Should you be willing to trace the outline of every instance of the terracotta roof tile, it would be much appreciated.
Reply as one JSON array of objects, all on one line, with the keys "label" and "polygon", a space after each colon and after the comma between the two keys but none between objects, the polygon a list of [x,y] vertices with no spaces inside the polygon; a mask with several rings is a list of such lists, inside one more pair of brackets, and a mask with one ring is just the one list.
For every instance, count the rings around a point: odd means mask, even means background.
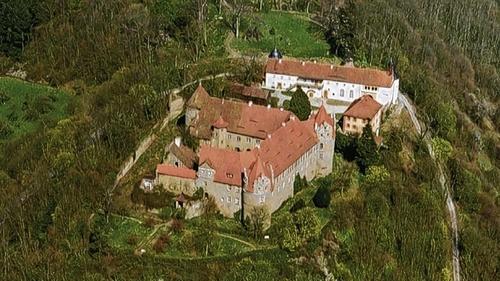
[{"label": "terracotta roof tile", "polygon": [[214,180],[215,182],[227,184],[235,186],[241,186],[242,181],[241,176],[243,169],[240,159],[240,153],[232,150],[215,148],[208,146],[203,145],[200,149],[200,163],[210,163],[209,166],[215,170]]},{"label": "terracotta roof tile", "polygon": [[393,83],[393,77],[389,71],[385,71],[374,69],[350,67],[346,66],[335,66],[328,64],[305,62],[290,60],[282,60],[272,59],[268,59],[266,66],[266,73],[282,74],[287,75],[291,75],[309,79],[320,80],[325,80],[345,82],[362,85],[382,87],[390,88]]},{"label": "terracotta roof tile", "polygon": [[225,121],[222,117],[221,115],[213,125],[213,127],[220,129],[223,128],[228,128],[226,127],[230,124],[229,123]]},{"label": "terracotta roof tile", "polygon": [[177,146],[173,141],[169,146],[169,152],[176,156],[185,166],[192,169],[198,161],[198,157],[195,152],[188,147],[183,145]]},{"label": "terracotta roof tile", "polygon": [[275,176],[279,175],[300,158],[300,157],[317,143],[318,139],[313,127],[311,126],[311,122],[305,121],[300,121],[295,118],[295,120],[288,121],[285,126],[280,128],[271,135],[272,136],[261,143],[259,152],[262,159],[265,164],[270,164],[271,167]]},{"label": "terracotta roof tile", "polygon": [[282,122],[286,122],[290,117],[291,113],[289,111],[253,104],[252,105],[245,103],[220,99],[213,97],[203,98],[203,91],[199,90],[198,93],[202,98],[195,98],[196,92],[190,100],[204,100],[204,103],[200,110],[198,119],[190,129],[191,134],[197,137],[205,139],[210,139],[212,134],[211,129],[212,125],[221,117],[228,122],[227,130],[230,132],[262,139],[280,127]]},{"label": "terracotta roof tile", "polygon": [[194,170],[187,168],[181,167],[177,167],[173,165],[167,164],[158,164],[156,170],[157,173],[159,174],[178,177],[182,178],[191,179],[195,179],[196,177],[196,173]]},{"label": "terracotta roof tile", "polygon": [[326,123],[332,126],[333,127],[334,122],[331,116],[327,113],[326,109],[323,104],[322,104],[318,110],[314,118],[315,122],[315,123],[320,124]]},{"label": "terracotta roof tile", "polygon": [[201,109],[206,102],[210,97],[206,90],[204,88],[201,83],[200,83],[195,91],[189,100],[187,101],[186,105],[190,107],[195,107],[193,108]]},{"label": "terracotta roof tile", "polygon": [[364,119],[372,119],[379,111],[382,107],[382,105],[373,99],[373,97],[369,95],[365,95],[355,100],[354,100],[344,113],[344,116],[354,117]]},{"label": "terracotta roof tile", "polygon": [[260,88],[256,87],[248,86],[237,83],[232,83],[230,86],[230,91],[232,94],[241,95],[247,97],[262,99],[263,100],[267,100],[268,96],[269,96],[268,92],[265,91]]}]

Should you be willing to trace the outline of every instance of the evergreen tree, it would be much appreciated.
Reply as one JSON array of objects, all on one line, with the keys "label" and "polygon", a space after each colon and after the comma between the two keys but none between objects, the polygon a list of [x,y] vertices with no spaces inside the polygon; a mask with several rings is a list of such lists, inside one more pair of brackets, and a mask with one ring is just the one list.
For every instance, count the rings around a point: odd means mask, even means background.
[{"label": "evergreen tree", "polygon": [[306,120],[309,118],[311,111],[311,105],[307,96],[303,90],[299,87],[296,90],[293,94],[289,104],[286,108],[291,111],[301,120]]},{"label": "evergreen tree", "polygon": [[313,198],[313,201],[316,207],[321,208],[326,208],[330,205],[331,197],[331,193],[330,188],[328,185],[324,184],[319,187],[319,188]]},{"label": "evergreen tree", "polygon": [[361,137],[357,141],[357,147],[355,160],[359,167],[363,175],[369,166],[374,165],[378,163],[380,159],[376,144],[374,140],[373,135],[371,124],[367,124],[364,128]]}]

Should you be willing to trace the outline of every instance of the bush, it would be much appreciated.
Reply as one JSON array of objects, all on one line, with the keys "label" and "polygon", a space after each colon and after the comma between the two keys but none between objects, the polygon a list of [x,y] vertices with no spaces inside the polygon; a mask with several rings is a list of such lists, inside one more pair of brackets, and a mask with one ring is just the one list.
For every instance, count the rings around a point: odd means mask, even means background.
[{"label": "bush", "polygon": [[153,228],[155,225],[155,221],[154,219],[149,217],[149,218],[146,219],[144,223],[145,226],[149,228]]},{"label": "bush", "polygon": [[295,177],[293,185],[294,189],[294,194],[298,193],[299,192],[303,189],[307,187],[308,184],[306,179],[305,176],[302,179],[298,173]]},{"label": "bush", "polygon": [[177,208],[175,212],[173,217],[178,220],[180,220],[184,219],[186,214],[186,210],[183,208]]},{"label": "bush", "polygon": [[171,219],[172,215],[175,213],[175,209],[171,206],[169,206],[162,208],[160,211],[159,216],[161,219],[166,221],[167,220]]},{"label": "bush", "polygon": [[163,253],[165,250],[166,245],[170,242],[170,236],[166,233],[164,234],[162,234],[156,241],[153,246],[153,250],[154,249],[156,253]]},{"label": "bush", "polygon": [[303,199],[301,198],[299,200],[298,199],[291,208],[290,211],[290,213],[294,213],[299,210],[305,207],[306,205]]},{"label": "bush", "polygon": [[184,224],[182,220],[177,219],[173,219],[170,226],[171,230],[175,233],[181,233],[184,228]]},{"label": "bush", "polygon": [[314,205],[319,208],[328,208],[330,204],[331,198],[331,194],[330,187],[326,185],[321,185],[318,189],[316,193],[313,198]]}]

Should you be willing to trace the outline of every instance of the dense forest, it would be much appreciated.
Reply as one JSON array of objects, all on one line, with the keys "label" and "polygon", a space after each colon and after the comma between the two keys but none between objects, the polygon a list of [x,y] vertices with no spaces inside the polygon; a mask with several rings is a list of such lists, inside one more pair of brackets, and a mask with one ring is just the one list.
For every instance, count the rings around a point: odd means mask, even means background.
[{"label": "dense forest", "polygon": [[[450,223],[435,166],[421,135],[415,133],[408,118],[401,117],[397,125],[383,127],[386,145],[377,152],[377,158],[362,174],[348,150],[357,145],[347,138],[338,137],[334,172],[322,182],[332,192],[328,223],[319,234],[292,248],[285,246],[227,257],[196,259],[177,259],[152,256],[141,257],[113,249],[104,234],[109,227],[105,219],[94,219],[103,214],[123,212],[113,203],[111,192],[118,169],[139,143],[168,112],[168,90],[208,75],[230,72],[241,83],[261,82],[261,67],[257,58],[233,57],[227,46],[228,36],[258,43],[260,35],[268,31],[256,24],[260,14],[272,12],[298,14],[311,20],[314,34],[320,34],[329,47],[329,57],[342,60],[353,59],[356,65],[386,68],[390,61],[395,63],[403,91],[417,106],[420,119],[426,122],[424,133],[432,137],[458,210],[460,260],[462,280],[497,280],[500,275],[500,221],[499,198],[500,166],[499,113],[500,73],[500,31],[499,2],[494,0],[162,0],[85,1],[81,0],[3,0],[0,4],[0,75],[12,75],[53,88],[66,95],[63,113],[54,94],[49,90],[46,98],[24,102],[25,115],[6,114],[5,121],[0,109],[0,248],[2,252],[0,280],[274,280],[324,280],[326,275],[341,280],[452,280]],[[30,118],[30,129],[17,134],[18,118]],[[9,102],[7,87],[0,87],[0,108]],[[301,216],[289,215],[275,221],[279,227]],[[221,85],[206,83],[207,89],[216,91]],[[47,113],[55,107],[58,114]]]}]

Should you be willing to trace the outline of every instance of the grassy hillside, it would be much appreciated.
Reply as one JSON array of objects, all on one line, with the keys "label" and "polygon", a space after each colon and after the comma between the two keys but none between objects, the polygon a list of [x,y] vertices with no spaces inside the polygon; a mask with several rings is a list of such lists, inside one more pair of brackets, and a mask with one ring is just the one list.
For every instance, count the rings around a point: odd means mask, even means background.
[{"label": "grassy hillside", "polygon": [[314,25],[308,21],[307,17],[289,13],[281,12],[269,12],[267,13],[257,14],[253,17],[249,18],[244,30],[257,29],[260,34],[258,38],[249,38],[243,33],[240,39],[235,40],[233,44],[235,48],[246,54],[261,53],[268,53],[276,47],[280,49],[285,56],[304,58],[317,58],[328,57],[329,46],[325,41],[322,35]]},{"label": "grassy hillside", "polygon": [[31,132],[40,126],[52,124],[68,115],[67,107],[72,97],[65,92],[50,87],[27,82],[12,78],[4,77],[0,77],[0,139],[15,138]]}]

